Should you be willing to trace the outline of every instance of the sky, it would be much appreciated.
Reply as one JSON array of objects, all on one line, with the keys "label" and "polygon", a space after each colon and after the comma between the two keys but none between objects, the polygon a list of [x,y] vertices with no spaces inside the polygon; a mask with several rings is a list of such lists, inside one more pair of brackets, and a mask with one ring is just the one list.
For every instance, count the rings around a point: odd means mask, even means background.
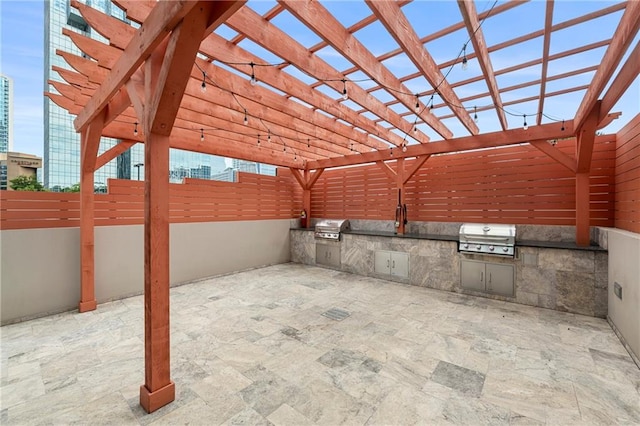
[{"label": "sky", "polygon": [[[0,42],[0,71],[14,79],[14,143],[13,150],[43,156],[43,151],[44,49],[44,5],[42,0],[0,0],[1,29]],[[640,111],[640,78],[638,78],[628,90],[612,111],[622,111],[623,116],[603,130],[614,133]],[[350,8],[346,9],[342,5],[343,14],[339,6],[344,2],[331,1],[326,3],[327,8],[338,16],[345,25],[349,25],[370,13],[369,9],[359,2],[351,2]],[[562,0],[556,2],[555,15],[567,14],[566,20],[572,15],[577,16],[586,13],[592,9],[604,7],[607,3],[590,1],[584,2]],[[437,45],[427,47],[434,49],[433,56],[439,62],[451,58],[438,56],[446,55],[451,56],[449,45],[441,52]],[[526,49],[520,47],[518,52],[505,52],[506,59],[526,61]],[[263,2],[254,0],[249,4],[261,14],[272,6],[272,2]],[[297,39],[309,38],[309,44],[313,44],[318,37],[314,34],[291,34]],[[457,21],[461,20],[459,13],[454,16],[446,16],[443,12],[439,24],[448,25],[447,19]],[[579,36],[580,42],[591,35],[582,33],[554,39],[568,41]],[[505,20],[492,22],[492,28],[513,25]],[[494,35],[489,28],[485,28],[485,33],[489,45],[498,41],[489,39]],[[393,71],[395,66],[402,67],[402,62],[394,58],[395,62],[384,63]],[[322,58],[330,62],[331,51],[319,52]],[[286,26],[292,33],[296,31],[295,25]],[[377,30],[372,27],[369,31],[374,38]],[[410,5],[417,8],[421,5],[419,0]],[[483,10],[484,2],[478,2],[478,9]],[[436,2],[430,1],[430,8],[438,6]],[[533,49],[534,55],[539,55],[539,49]],[[456,120],[451,120],[451,124],[459,126]],[[500,68],[501,64],[494,64],[494,69]],[[557,63],[553,66],[562,66],[561,60]],[[446,1],[441,4],[450,8]],[[636,36],[633,47],[640,37]],[[515,24],[527,26],[526,22]],[[455,69],[452,77],[460,71]],[[486,111],[485,115],[496,115]],[[287,15],[282,15],[280,19],[284,20]],[[559,111],[554,115],[558,116],[563,113]],[[343,68],[338,61],[337,68]],[[486,120],[480,113],[480,120]],[[522,58],[512,58],[521,54]],[[509,120],[522,120],[517,117]]]},{"label": "sky", "polygon": [[28,0],[12,1],[0,0],[0,46],[0,68],[2,73],[12,78],[14,85],[14,141],[13,150],[43,156],[43,131],[44,123],[43,119],[44,65],[44,6],[42,1]]}]

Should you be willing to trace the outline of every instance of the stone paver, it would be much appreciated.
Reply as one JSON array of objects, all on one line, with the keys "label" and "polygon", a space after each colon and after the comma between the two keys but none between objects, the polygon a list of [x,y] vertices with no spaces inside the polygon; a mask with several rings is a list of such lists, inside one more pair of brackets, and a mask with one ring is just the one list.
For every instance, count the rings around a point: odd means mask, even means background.
[{"label": "stone paver", "polygon": [[[144,382],[143,298],[139,296],[100,305],[96,311],[83,314],[65,313],[1,328],[2,379],[0,385],[1,424],[186,424],[326,424],[603,424],[640,424],[640,372],[604,320],[400,284],[297,264],[283,264],[201,281],[171,289],[172,375],[177,391],[176,401],[148,416],[138,405],[139,386]],[[322,314],[331,310],[348,313],[337,320]]]}]

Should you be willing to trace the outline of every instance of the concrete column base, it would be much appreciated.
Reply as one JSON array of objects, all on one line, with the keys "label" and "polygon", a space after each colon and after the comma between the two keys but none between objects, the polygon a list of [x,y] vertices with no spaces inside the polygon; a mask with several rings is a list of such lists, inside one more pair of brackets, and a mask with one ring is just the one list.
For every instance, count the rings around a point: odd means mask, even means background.
[{"label": "concrete column base", "polygon": [[140,405],[144,408],[147,413],[151,413],[175,400],[175,386],[174,382],[170,381],[169,384],[153,392],[149,392],[145,385],[141,385],[140,390]]},{"label": "concrete column base", "polygon": [[93,301],[79,302],[79,308],[78,308],[80,313],[96,310],[97,306],[97,304],[96,300],[91,300]]}]

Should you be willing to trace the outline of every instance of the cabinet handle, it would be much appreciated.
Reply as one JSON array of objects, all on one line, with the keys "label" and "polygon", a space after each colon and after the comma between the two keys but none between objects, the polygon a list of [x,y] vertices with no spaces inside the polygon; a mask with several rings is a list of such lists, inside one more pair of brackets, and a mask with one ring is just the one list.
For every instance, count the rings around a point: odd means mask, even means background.
[{"label": "cabinet handle", "polygon": [[392,267],[395,268],[395,260],[393,260],[392,263]]},{"label": "cabinet handle", "polygon": [[390,260],[387,260],[387,268],[391,267],[390,266]]},{"label": "cabinet handle", "polygon": [[483,282],[484,276],[484,272],[481,272],[481,277],[480,282]]},{"label": "cabinet handle", "polygon": [[492,275],[490,272],[489,277],[489,282],[491,285],[492,279]]}]

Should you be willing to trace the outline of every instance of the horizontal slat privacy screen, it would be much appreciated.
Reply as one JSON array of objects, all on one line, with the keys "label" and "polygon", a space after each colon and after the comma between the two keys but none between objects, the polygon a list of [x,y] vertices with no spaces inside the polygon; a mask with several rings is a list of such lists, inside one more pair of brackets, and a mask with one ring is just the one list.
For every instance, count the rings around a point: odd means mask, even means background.
[{"label": "horizontal slat privacy screen", "polygon": [[[239,182],[234,183],[192,179],[186,179],[184,184],[170,184],[170,219],[172,223],[193,222],[287,219],[296,214],[291,195],[293,183],[289,177],[275,177],[239,172]],[[79,194],[61,193],[2,191],[0,195],[0,229],[19,229],[79,226],[80,205]],[[97,226],[139,224],[144,223],[144,181],[108,180],[109,193],[95,195],[95,222]]]},{"label": "horizontal slat privacy screen", "polygon": [[615,227],[633,232],[640,233],[640,113],[617,134],[615,168],[616,166],[615,193]]},{"label": "horizontal slat privacy screen", "polygon": [[[409,221],[524,223],[552,225],[575,225],[575,175],[532,146],[524,145],[455,154],[432,156],[407,183],[405,187]],[[376,164],[361,168],[348,168],[325,171],[312,190],[312,213],[314,217],[393,220],[397,201],[395,185]],[[591,188],[591,226],[613,226],[615,143],[615,136],[599,138],[595,146],[590,180]],[[573,156],[574,141],[558,141],[555,149]],[[414,160],[409,160],[405,166],[408,170]]]},{"label": "horizontal slat privacy screen", "polygon": [[[489,222],[570,225],[575,224],[575,179],[573,173],[528,144],[504,148],[431,157],[406,185],[409,221]],[[171,184],[171,222],[190,222],[275,219],[298,217],[302,206],[302,191],[288,170],[278,169],[278,178],[239,172],[239,182],[235,183],[186,179],[185,184]],[[591,174],[591,226],[614,226],[614,213],[616,227],[640,233],[639,207],[640,179],[640,144],[638,134],[640,118],[636,117],[625,129],[616,149],[615,137],[598,137],[594,150]],[[328,170],[320,177],[312,191],[312,217],[393,220],[397,198],[396,186],[377,165]],[[0,191],[0,229],[18,229],[79,226],[79,194]],[[96,194],[96,225],[143,224],[143,182],[123,180],[109,180],[109,194]],[[555,149],[573,156],[574,141],[558,141]],[[613,173],[617,164],[618,174]]]}]

